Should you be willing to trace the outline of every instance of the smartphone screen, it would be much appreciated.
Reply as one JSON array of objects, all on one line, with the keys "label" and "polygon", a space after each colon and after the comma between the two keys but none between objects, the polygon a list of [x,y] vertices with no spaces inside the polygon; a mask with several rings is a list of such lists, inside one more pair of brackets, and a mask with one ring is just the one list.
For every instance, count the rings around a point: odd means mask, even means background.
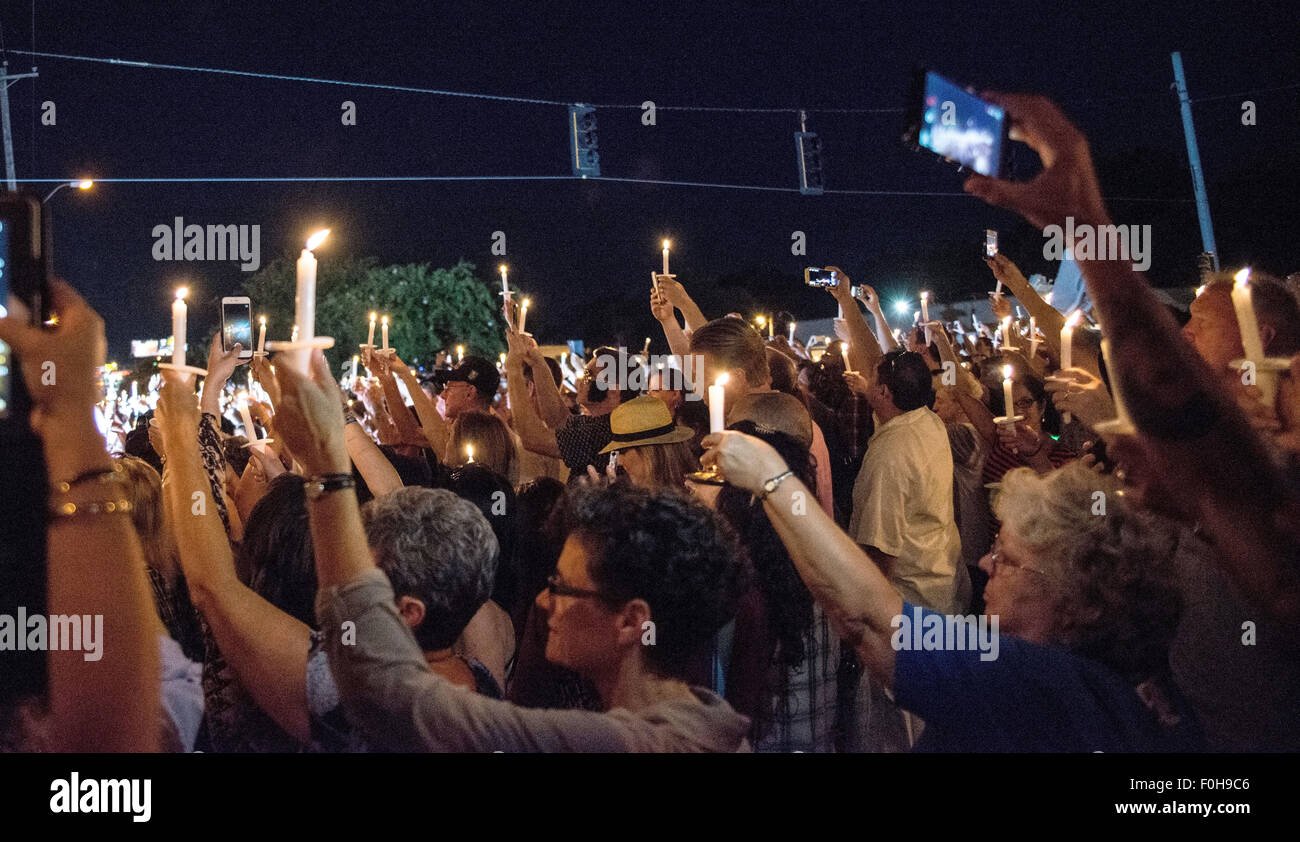
[{"label": "smartphone screen", "polygon": [[983,101],[956,84],[931,71],[925,73],[922,116],[916,138],[918,145],[986,176],[999,177],[1006,128],[1005,113],[1002,108]]},{"label": "smartphone screen", "polygon": [[828,287],[838,285],[838,277],[836,271],[810,267],[805,269],[805,283],[810,286],[819,287]]},{"label": "smartphone screen", "polygon": [[247,300],[239,301],[224,300],[223,305],[222,321],[223,341],[223,350],[229,352],[237,342],[242,346],[241,357],[250,357],[254,349],[251,320],[251,305]]},{"label": "smartphone screen", "polygon": [[994,257],[998,252],[998,233],[996,230],[986,229],[985,251],[987,257]]},{"label": "smartphone screen", "polygon": [[[9,278],[10,272],[9,227],[7,220],[0,219],[0,317],[6,317],[11,307]],[[4,417],[8,414],[11,400],[11,377],[16,375],[11,371],[12,365],[8,346],[0,340],[0,417]]]}]

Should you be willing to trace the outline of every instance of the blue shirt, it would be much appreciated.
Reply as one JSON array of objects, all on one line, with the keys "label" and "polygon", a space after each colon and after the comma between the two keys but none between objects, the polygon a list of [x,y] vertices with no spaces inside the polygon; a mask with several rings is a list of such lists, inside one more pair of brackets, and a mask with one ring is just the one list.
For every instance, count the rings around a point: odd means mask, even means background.
[{"label": "blue shirt", "polygon": [[[1199,730],[1179,698],[1171,700],[1180,716],[1177,726],[1163,728],[1132,686],[1106,666],[1056,646],[1042,645],[1000,635],[997,659],[982,662],[979,651],[940,651],[904,650],[897,652],[894,674],[894,695],[899,706],[920,716],[926,725],[916,751],[958,752],[1180,752],[1204,750]],[[903,603],[903,616],[914,617],[912,604]]]}]

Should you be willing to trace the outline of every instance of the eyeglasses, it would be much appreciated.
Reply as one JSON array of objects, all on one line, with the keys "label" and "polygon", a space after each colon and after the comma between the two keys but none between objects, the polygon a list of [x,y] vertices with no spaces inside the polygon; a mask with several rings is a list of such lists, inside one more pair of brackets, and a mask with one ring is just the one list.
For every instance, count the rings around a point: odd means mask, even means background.
[{"label": "eyeglasses", "polygon": [[1013,405],[1016,411],[1022,414],[1026,411],[1034,407],[1038,402],[1032,397],[1025,397],[1014,401]]},{"label": "eyeglasses", "polygon": [[990,577],[996,576],[1000,566],[1035,573],[1048,579],[1055,579],[1053,575],[1037,568],[1015,563],[1007,560],[1000,547],[1000,539],[996,539],[989,557],[991,569]]},{"label": "eyeglasses", "polygon": [[558,573],[550,575],[547,580],[547,587],[552,596],[564,596],[578,598],[590,598],[608,602],[608,598],[603,594],[597,591],[578,588],[567,584],[560,577]]}]

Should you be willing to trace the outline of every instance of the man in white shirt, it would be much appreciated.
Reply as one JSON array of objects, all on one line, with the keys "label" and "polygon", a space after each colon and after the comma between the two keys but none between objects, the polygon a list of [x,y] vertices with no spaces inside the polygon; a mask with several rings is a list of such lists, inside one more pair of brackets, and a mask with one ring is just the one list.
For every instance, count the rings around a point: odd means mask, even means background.
[{"label": "man in white shirt", "polygon": [[968,592],[959,560],[961,545],[953,507],[953,461],[945,425],[931,409],[934,399],[930,368],[919,354],[895,350],[885,355],[867,382],[856,376],[856,390],[865,395],[878,419],[853,491],[854,506],[849,532],[908,601],[944,613],[959,613],[967,608],[957,594]]}]

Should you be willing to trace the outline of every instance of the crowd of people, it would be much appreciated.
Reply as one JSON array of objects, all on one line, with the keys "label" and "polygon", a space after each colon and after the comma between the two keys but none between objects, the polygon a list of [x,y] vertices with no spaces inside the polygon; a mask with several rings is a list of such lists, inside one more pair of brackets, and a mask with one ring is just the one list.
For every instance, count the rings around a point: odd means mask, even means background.
[{"label": "crowd of people", "polygon": [[[306,369],[259,354],[248,363],[250,429],[230,401],[241,352],[213,340],[202,385],[181,371],[164,371],[153,404],[112,454],[93,412],[102,402],[103,322],[69,284],[54,282],[52,328],[0,319],[32,398],[31,435],[6,438],[5,604],[41,604],[48,615],[103,616],[102,655],[0,652],[9,665],[0,706],[0,746],[8,750],[157,751],[1275,751],[1300,749],[1300,640],[1291,629],[1300,616],[1300,304],[1285,284],[1254,274],[1252,303],[1266,355],[1292,360],[1276,384],[1242,375],[1243,345],[1228,275],[1210,277],[1182,321],[1125,261],[1079,259],[1093,314],[1072,331],[1004,254],[986,260],[1000,289],[991,326],[938,321],[890,326],[875,290],[836,268],[837,342],[811,353],[779,314],[767,337],[737,313],[708,319],[675,276],[658,275],[648,296],[671,359],[593,349],[570,390],[561,364],[512,328],[501,365],[470,355],[421,375],[394,353],[367,348],[341,385],[318,350]],[[1045,167],[1024,184],[972,175],[965,189],[1038,225],[1110,223],[1084,138],[1049,100],[1011,94],[998,99]],[[1034,321],[1013,319],[1012,297]]]}]

